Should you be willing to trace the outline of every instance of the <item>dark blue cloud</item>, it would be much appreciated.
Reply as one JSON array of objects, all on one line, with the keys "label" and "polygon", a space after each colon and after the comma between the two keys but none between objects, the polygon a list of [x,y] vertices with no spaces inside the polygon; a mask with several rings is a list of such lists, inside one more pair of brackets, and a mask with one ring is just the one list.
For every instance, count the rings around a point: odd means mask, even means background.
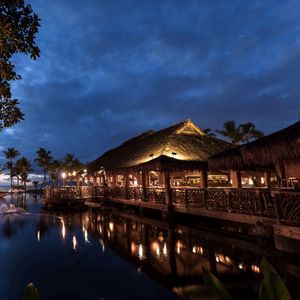
[{"label": "dark blue cloud", "polygon": [[92,160],[106,150],[117,145],[125,139],[149,129],[157,129],[190,117],[201,127],[221,128],[223,122],[233,119],[238,122],[253,121],[258,128],[268,133],[288,125],[298,119],[300,88],[298,82],[300,74],[300,2],[291,0],[285,1],[221,1],[217,0],[203,1],[184,1],[166,0],[148,1],[132,0],[113,1],[85,0],[47,1],[39,0],[31,3],[43,21],[37,40],[42,52],[40,60],[33,62],[23,55],[15,58],[16,67],[24,78],[13,86],[14,95],[22,100],[21,106],[26,114],[26,120],[1,134],[1,147],[17,147],[25,155],[34,159],[36,149],[42,146],[51,149],[56,157],[61,158],[66,152],[74,152],[84,161]]}]

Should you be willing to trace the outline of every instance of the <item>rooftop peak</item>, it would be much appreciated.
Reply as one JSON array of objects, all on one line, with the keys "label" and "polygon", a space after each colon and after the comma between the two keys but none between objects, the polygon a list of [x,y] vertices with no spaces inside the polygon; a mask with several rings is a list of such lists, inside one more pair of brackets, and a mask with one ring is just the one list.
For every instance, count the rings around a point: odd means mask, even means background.
[{"label": "rooftop peak", "polygon": [[178,129],[177,129],[175,133],[178,134],[199,134],[203,136],[206,135],[203,130],[193,123],[191,119],[188,119],[178,124],[179,125],[180,125]]}]

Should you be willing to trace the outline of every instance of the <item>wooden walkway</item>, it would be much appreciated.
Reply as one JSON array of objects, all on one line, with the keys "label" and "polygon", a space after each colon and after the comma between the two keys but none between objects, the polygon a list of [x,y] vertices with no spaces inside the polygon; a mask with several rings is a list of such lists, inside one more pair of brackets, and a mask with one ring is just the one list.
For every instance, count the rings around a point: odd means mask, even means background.
[{"label": "wooden walkway", "polygon": [[168,214],[177,213],[217,219],[227,221],[255,225],[259,224],[266,227],[271,227],[277,236],[300,241],[300,191],[293,191],[261,189],[247,189],[213,188],[204,189],[192,188],[172,188],[169,196],[167,197],[164,188],[148,188],[143,190],[142,188],[120,188],[80,187],[64,187],[62,188],[51,188],[45,191],[45,195],[47,203],[82,202],[88,201],[90,206],[94,203],[98,203],[104,200],[123,205],[159,211]]}]

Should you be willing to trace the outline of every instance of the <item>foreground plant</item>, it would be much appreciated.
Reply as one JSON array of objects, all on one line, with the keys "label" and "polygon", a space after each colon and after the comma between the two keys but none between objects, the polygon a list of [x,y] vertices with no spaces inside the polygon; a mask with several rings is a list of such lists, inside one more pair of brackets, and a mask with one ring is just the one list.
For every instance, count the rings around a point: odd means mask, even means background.
[{"label": "foreground plant", "polygon": [[[258,300],[292,300],[291,296],[287,288],[282,280],[278,274],[272,266],[268,263],[266,259],[263,259],[260,267],[262,273],[264,277],[260,289]],[[221,282],[211,273],[204,268],[203,269],[203,278],[204,282],[211,290],[216,296],[220,300],[233,300],[232,296],[229,293]]]}]

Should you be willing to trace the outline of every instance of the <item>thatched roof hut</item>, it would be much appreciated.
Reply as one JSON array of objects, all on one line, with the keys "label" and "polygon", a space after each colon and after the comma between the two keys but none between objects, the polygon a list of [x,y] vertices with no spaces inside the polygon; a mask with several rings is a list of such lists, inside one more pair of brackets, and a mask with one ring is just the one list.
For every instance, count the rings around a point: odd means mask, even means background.
[{"label": "thatched roof hut", "polygon": [[277,163],[285,160],[300,159],[300,122],[298,122],[286,128],[254,141],[214,155],[209,158],[209,169],[214,170],[228,170],[230,169],[247,170],[273,168]]},{"label": "thatched roof hut", "polygon": [[[231,144],[217,138],[206,135],[203,130],[198,127],[191,120],[187,120],[158,131],[148,131],[125,142],[119,146],[105,153],[89,165],[89,172],[95,172],[103,168],[107,170],[116,170],[132,168],[139,166],[149,167],[152,162],[157,169],[163,163],[174,166],[178,161],[178,165],[192,168],[193,162],[199,167],[199,162],[207,164],[208,157],[219,152],[230,148]],[[184,161],[190,163],[182,164]]]}]

